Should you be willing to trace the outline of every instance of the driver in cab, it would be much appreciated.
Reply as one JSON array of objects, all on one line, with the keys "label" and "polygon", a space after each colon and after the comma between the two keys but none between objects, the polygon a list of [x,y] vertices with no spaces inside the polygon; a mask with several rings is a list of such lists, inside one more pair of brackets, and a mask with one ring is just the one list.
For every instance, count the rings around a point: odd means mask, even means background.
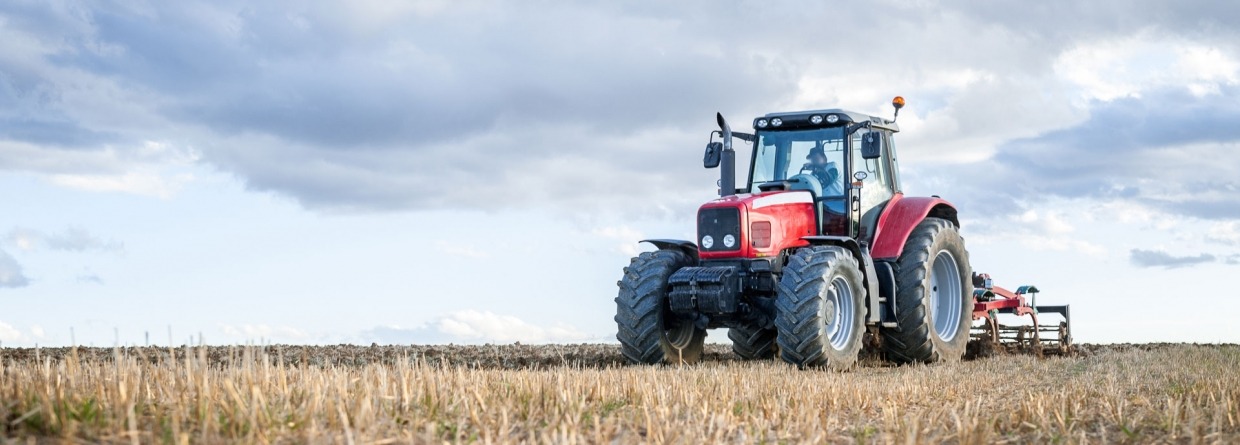
[{"label": "driver in cab", "polygon": [[807,157],[808,162],[802,167],[802,171],[808,171],[822,184],[824,196],[841,196],[844,194],[838,166],[835,162],[828,160],[822,147],[818,146],[811,149]]}]

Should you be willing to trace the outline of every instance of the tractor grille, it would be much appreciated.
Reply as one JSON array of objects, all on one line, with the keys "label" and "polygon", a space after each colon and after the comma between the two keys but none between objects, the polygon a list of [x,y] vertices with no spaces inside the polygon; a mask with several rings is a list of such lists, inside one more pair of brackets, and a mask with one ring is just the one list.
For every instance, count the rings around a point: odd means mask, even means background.
[{"label": "tractor grille", "polygon": [[[698,217],[698,243],[702,251],[735,251],[740,249],[740,225],[739,210],[735,208],[711,208],[700,210]],[[734,239],[732,246],[726,246],[723,239],[729,235]],[[713,242],[708,244],[705,240],[708,235]]]}]

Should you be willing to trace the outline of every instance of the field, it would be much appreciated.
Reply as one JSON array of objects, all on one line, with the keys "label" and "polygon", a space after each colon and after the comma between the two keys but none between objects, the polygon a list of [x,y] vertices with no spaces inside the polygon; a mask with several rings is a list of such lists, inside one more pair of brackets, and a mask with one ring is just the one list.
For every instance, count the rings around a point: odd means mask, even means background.
[{"label": "field", "polygon": [[736,362],[726,345],[709,345],[705,363],[693,366],[625,367],[613,345],[483,346],[285,346],[243,347],[0,349],[0,442],[242,443],[437,443],[448,442],[661,443],[1183,443],[1238,443],[1240,433],[1240,345],[1086,345],[1077,356],[1045,358],[1009,355],[939,365],[894,367],[870,360],[851,373],[802,371],[778,362]]}]

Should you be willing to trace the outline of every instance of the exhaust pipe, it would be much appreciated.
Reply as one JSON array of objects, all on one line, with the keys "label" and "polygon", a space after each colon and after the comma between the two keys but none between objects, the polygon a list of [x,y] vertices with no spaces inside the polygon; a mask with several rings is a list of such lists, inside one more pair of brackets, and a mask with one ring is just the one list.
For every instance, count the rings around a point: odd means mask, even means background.
[{"label": "exhaust pipe", "polygon": [[732,144],[732,133],[728,124],[721,113],[717,113],[717,121],[721,130],[723,149],[721,155],[721,162],[719,188],[721,197],[731,196],[736,194],[736,175],[735,154]]}]

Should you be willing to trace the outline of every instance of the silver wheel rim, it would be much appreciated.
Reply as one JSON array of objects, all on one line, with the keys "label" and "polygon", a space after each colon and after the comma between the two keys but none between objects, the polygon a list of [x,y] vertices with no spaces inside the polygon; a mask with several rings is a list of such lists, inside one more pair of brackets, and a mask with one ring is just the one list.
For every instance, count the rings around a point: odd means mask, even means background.
[{"label": "silver wheel rim", "polygon": [[695,326],[691,323],[682,321],[679,327],[665,330],[665,336],[669,344],[677,350],[682,350],[689,346],[694,336]]},{"label": "silver wheel rim", "polygon": [[936,333],[942,340],[951,341],[957,333],[962,311],[962,295],[960,275],[957,260],[947,251],[941,251],[935,258],[932,266],[929,287],[931,320]]},{"label": "silver wheel rim", "polygon": [[853,293],[849,284],[843,277],[837,277],[832,281],[827,297],[827,301],[831,302],[833,307],[832,313],[826,313],[828,310],[827,305],[823,305],[823,316],[832,315],[827,325],[827,335],[831,347],[836,350],[845,350],[853,335],[854,323],[856,315],[852,309],[854,308]]}]

